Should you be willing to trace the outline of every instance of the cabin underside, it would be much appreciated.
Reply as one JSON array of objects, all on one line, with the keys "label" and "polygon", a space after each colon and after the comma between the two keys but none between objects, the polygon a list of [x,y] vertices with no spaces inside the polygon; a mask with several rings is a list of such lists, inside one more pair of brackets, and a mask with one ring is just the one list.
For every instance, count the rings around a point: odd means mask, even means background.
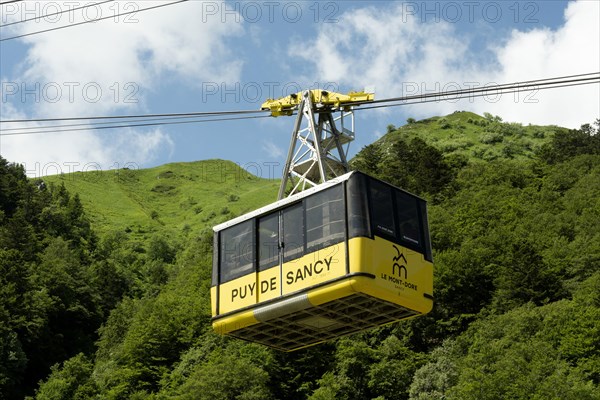
[{"label": "cabin underside", "polygon": [[233,331],[229,332],[228,335],[241,339],[262,344],[283,351],[293,351],[335,338],[415,316],[419,313],[390,302],[373,297],[363,293],[357,293],[316,306],[307,308]]}]

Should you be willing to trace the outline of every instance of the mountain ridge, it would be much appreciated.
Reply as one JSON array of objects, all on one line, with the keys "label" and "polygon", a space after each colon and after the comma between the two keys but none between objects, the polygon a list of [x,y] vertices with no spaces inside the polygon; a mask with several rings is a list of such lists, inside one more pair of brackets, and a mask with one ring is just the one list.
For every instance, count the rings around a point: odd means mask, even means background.
[{"label": "mountain ridge", "polygon": [[[193,225],[205,228],[229,218],[259,207],[273,200],[279,180],[267,179],[256,177],[231,161],[217,160],[201,160],[203,161],[170,163],[152,168],[136,170],[126,169],[103,171],[77,172],[43,178],[50,184],[59,185],[64,184],[69,191],[78,194],[92,221],[101,231],[118,230],[143,236],[165,229],[172,234]],[[253,192],[253,196],[246,195]]]},{"label": "mountain ridge", "polygon": [[[142,237],[162,229],[177,231],[195,224],[203,229],[275,201],[280,179],[267,179],[255,176],[232,161],[212,159],[189,162],[174,162],[147,169],[124,169],[101,171],[77,172],[42,178],[50,184],[63,184],[71,193],[78,193],[94,225],[102,232],[121,230]],[[526,126],[516,123],[506,123],[499,117],[488,114],[481,116],[470,112],[458,111],[443,117],[433,117],[418,121],[409,118],[408,123],[398,128],[389,124],[387,133],[371,145],[387,149],[402,138],[420,138],[443,153],[445,158],[461,157],[465,160],[489,161],[500,158],[532,158],[537,150],[549,140],[556,131],[564,132],[568,129],[554,126]],[[354,157],[353,162],[361,161],[362,149]],[[245,196],[252,190],[255,196]]]}]

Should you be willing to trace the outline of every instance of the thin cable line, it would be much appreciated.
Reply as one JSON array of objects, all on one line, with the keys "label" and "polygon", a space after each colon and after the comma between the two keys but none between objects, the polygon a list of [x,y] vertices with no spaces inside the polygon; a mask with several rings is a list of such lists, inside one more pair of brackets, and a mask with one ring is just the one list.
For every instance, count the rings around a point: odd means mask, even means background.
[{"label": "thin cable line", "polygon": [[134,124],[118,125],[108,126],[92,127],[87,129],[85,128],[68,129],[60,130],[44,130],[29,132],[0,133],[0,136],[6,136],[29,135],[47,133],[57,133],[70,132],[94,130],[100,130],[121,128],[140,127],[186,124],[197,123],[242,120],[249,119],[270,118],[270,115],[265,115],[261,116],[250,116],[236,117],[222,118],[206,119],[187,121],[154,123]]},{"label": "thin cable line", "polygon": [[[509,94],[522,91],[527,91],[540,90],[587,85],[595,83],[600,83],[600,81],[595,82],[583,82],[571,84],[565,84],[553,86],[548,86],[537,88],[534,87],[530,89],[516,88],[512,90],[504,91],[498,94],[480,93],[463,93],[460,97],[448,98],[450,99],[430,98],[419,101],[413,101],[417,99],[408,100],[404,102],[389,104],[384,104],[357,108],[353,111],[359,111],[380,108],[401,106],[426,103],[448,101],[453,101],[466,99],[476,97],[482,97],[490,95],[491,96],[505,94]],[[438,96],[440,97],[446,96],[442,94]]]},{"label": "thin cable line", "polygon": [[[488,86],[469,89],[462,89],[451,91],[430,93],[428,94],[421,94],[376,100],[372,101],[361,101],[346,104],[349,106],[368,104],[370,105],[374,104],[409,100],[414,99],[419,99],[431,97],[449,96],[456,94],[461,94],[467,92],[473,93],[482,92],[489,92],[495,90],[499,90],[516,88],[522,90],[526,90],[527,87],[549,85],[554,83],[571,82],[578,82],[582,80],[598,80],[600,77],[600,72],[593,72],[595,73],[590,73],[565,76],[535,80]],[[574,78],[586,76],[590,76],[593,75],[597,75],[596,77],[573,80],[567,80],[570,78]]]},{"label": "thin cable line", "polygon": [[163,4],[146,8],[141,9],[117,14],[113,16],[109,16],[103,17],[96,19],[62,26],[39,31],[29,33],[6,38],[0,40],[0,42],[16,39],[39,34],[58,30],[72,27],[89,23],[94,22],[105,20],[110,18],[114,18],[134,13],[138,13],[163,7],[173,5],[180,3],[190,1],[188,0],[180,0],[171,3]]},{"label": "thin cable line", "polygon": [[[112,121],[88,123],[13,128],[0,130],[6,132],[3,136],[26,134],[54,132],[61,132],[141,126],[152,126],[204,122],[201,118],[234,115],[240,115],[263,113],[268,113],[268,110],[239,110],[237,111],[200,112],[171,114],[154,114],[140,115],[57,118],[0,121],[0,124],[7,123],[74,121],[87,120],[119,120],[120,122]],[[363,107],[354,110],[361,110],[445,101],[455,101],[467,98],[498,95],[519,92],[586,85],[600,83],[600,78],[600,73],[590,73],[554,78],[549,78],[509,84],[505,84],[478,88],[425,94],[383,99],[378,102],[362,102]],[[193,121],[171,122],[175,120],[186,119],[197,118]],[[76,127],[83,126],[87,128],[75,129],[56,129],[67,127]],[[205,121],[229,120],[225,118],[216,118],[214,119],[205,119]],[[254,118],[270,117],[270,115],[262,115]],[[584,76],[590,78],[566,79]],[[155,123],[147,123],[150,121],[162,121]],[[599,75],[594,77],[588,77],[591,75]],[[244,117],[234,119],[244,119]],[[90,125],[99,127],[89,127]],[[24,132],[30,130],[34,132]]]},{"label": "thin cable line", "polygon": [[49,17],[69,12],[103,4],[110,2],[114,2],[114,0],[107,0],[96,3],[90,4],[82,6],[49,14],[41,16],[34,17],[23,20],[18,21],[0,25],[0,28],[3,28],[9,26],[27,22],[40,19]]},{"label": "thin cable line", "polygon": [[164,118],[175,117],[193,117],[226,115],[237,114],[253,114],[270,112],[265,110],[236,110],[232,111],[201,112],[179,113],[148,114],[112,116],[98,116],[76,117],[51,118],[33,119],[9,120],[0,120],[0,123],[15,123],[38,122],[74,121],[81,120],[121,119],[144,118],[151,118],[160,117]]},{"label": "thin cable line", "polygon": [[[404,101],[429,97],[435,97],[448,96],[456,94],[484,92],[488,92],[510,88],[514,88],[525,91],[530,86],[534,86],[538,81],[540,83],[553,80],[558,84],[558,79],[564,80],[568,78],[595,75],[599,75],[599,77],[589,78],[587,80],[600,79],[600,71],[593,73],[582,74],[535,80],[475,88],[471,89],[462,89],[454,91],[439,92],[433,93],[382,99],[374,101],[349,103],[350,106],[361,105],[365,104],[369,105],[388,102]],[[147,114],[112,116],[95,116],[73,117],[48,118],[34,119],[4,120],[0,120],[1,123],[51,122],[86,120],[119,119],[148,118],[192,117],[199,116],[209,116],[233,114],[243,114],[262,113],[271,112],[268,110],[235,110],[231,111],[201,112],[177,113]],[[579,80],[571,80],[563,82],[576,82]],[[552,84],[550,82],[545,85]]]},{"label": "thin cable line", "polygon": [[123,120],[119,122],[112,121],[106,122],[92,122],[88,123],[68,124],[53,125],[39,126],[28,127],[10,128],[0,128],[0,132],[9,132],[13,131],[43,129],[48,129],[68,127],[94,126],[109,125],[117,123],[133,123],[138,122],[161,121],[168,121],[186,119],[197,118],[201,118],[198,116],[187,116],[183,117],[175,117],[153,118],[139,118],[128,120]]},{"label": "thin cable line", "polygon": [[[523,87],[537,85],[549,84],[552,82],[544,83],[542,82],[562,80],[573,78],[578,78],[584,76],[596,75],[600,74],[600,72],[596,72],[592,73],[580,74],[574,75],[557,77],[553,78],[549,78],[534,80],[504,84],[499,84],[491,86],[469,89],[458,89],[460,90],[445,92],[451,94],[460,92],[464,90],[483,91],[487,91],[497,89],[501,89],[505,87],[509,87],[518,86]],[[397,98],[392,98],[377,100],[370,102],[370,104],[402,100],[406,97],[399,97]],[[587,78],[590,79],[598,79],[596,78]]]},{"label": "thin cable line", "polygon": [[0,7],[1,6],[8,4],[19,2],[24,1],[22,0],[10,0],[12,1],[8,1],[0,3]]}]

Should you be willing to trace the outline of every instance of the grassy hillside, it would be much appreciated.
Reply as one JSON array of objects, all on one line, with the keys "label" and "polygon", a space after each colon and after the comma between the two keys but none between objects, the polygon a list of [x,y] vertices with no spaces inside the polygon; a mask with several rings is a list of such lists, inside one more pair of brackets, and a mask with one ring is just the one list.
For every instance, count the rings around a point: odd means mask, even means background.
[{"label": "grassy hillside", "polygon": [[79,194],[81,201],[95,228],[100,234],[112,231],[122,231],[138,237],[145,237],[154,232],[174,233],[192,229],[200,230],[269,203],[276,199],[279,181],[258,178],[245,171],[233,162],[218,160],[209,160],[196,162],[168,164],[154,168],[139,170],[124,169],[107,171],[79,172],[43,178],[46,182],[57,185],[64,184],[69,192]]},{"label": "grassy hillside", "polygon": [[483,117],[471,112],[458,111],[443,117],[433,117],[418,121],[409,118],[408,123],[397,129],[392,125],[388,126],[388,133],[377,142],[386,148],[397,139],[398,135],[420,138],[441,151],[447,156],[459,154],[469,159],[479,159],[489,161],[500,158],[531,158],[537,150],[557,132],[566,132],[565,128],[554,126],[523,125],[519,123],[503,123],[501,118],[487,113]]},{"label": "grassy hillside", "polygon": [[[220,160],[208,160],[196,162],[168,164],[154,168],[139,170],[122,169],[118,170],[82,172],[45,177],[46,182],[57,185],[63,183],[69,192],[78,193],[95,229],[101,234],[112,231],[122,231],[139,238],[158,232],[169,233],[179,232],[191,229],[200,230],[274,201],[280,180],[261,179],[250,174],[232,162]],[[388,133],[374,144],[382,149],[387,149],[401,138],[418,137],[441,151],[446,158],[459,154],[468,160],[484,160],[489,161],[500,158],[529,158],[557,132],[567,130],[559,127],[524,126],[516,123],[503,123],[500,118],[487,114],[483,117],[470,112],[456,112],[444,117],[434,117],[418,121],[409,120],[407,124],[399,128],[388,126]]]}]

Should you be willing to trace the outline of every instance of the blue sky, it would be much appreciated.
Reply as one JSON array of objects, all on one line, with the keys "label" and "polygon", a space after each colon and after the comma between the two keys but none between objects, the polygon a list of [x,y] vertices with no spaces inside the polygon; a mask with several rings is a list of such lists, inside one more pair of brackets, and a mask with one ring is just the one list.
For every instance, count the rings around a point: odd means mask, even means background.
[{"label": "blue sky", "polygon": [[[325,87],[343,92],[374,86],[376,99],[495,83],[504,83],[600,71],[600,1],[443,1],[337,1],[193,1],[0,43],[0,119],[259,109],[266,97],[280,97],[305,88]],[[158,128],[93,131],[0,137],[0,154],[11,161],[24,163],[30,176],[82,170],[106,170],[123,166],[144,168],[172,162],[219,158],[231,160],[268,178],[273,163],[283,164],[293,123],[291,116],[257,120],[165,126]],[[483,98],[357,112],[357,138],[351,148],[352,155],[384,133],[388,124],[403,125],[408,117],[419,119],[464,110],[503,116],[505,121],[575,127],[600,117],[599,84],[489,99]],[[51,28],[170,2],[170,1],[111,1],[99,6],[0,28],[0,38]],[[1,6],[0,25],[79,7],[90,2],[25,1]]]}]

